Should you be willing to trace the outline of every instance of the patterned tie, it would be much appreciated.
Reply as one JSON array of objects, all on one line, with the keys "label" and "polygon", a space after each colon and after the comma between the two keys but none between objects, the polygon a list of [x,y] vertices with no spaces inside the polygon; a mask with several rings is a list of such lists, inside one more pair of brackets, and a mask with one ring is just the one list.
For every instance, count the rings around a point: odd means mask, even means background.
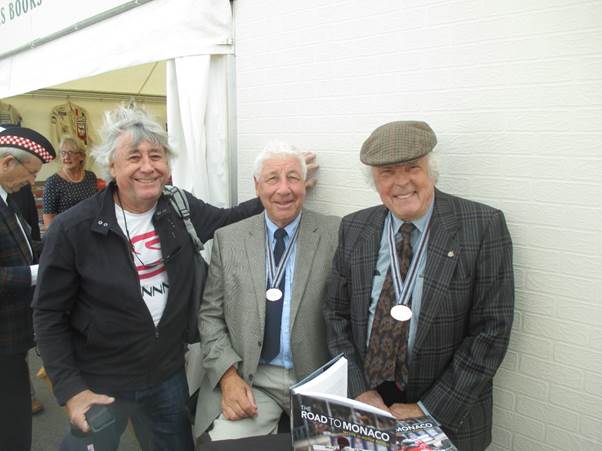
[{"label": "patterned tie", "polygon": [[[407,337],[409,321],[401,322],[393,319],[389,312],[396,302],[392,275],[390,266],[385,278],[378,302],[372,326],[369,344],[364,365],[365,375],[370,389],[374,389],[386,381],[394,381],[398,383],[398,387],[402,389],[401,382],[407,380],[407,367],[405,362],[407,350]],[[400,271],[401,276],[404,281],[409,268],[412,256],[412,250],[410,238],[414,225],[410,223],[404,223],[400,228],[401,240],[396,242],[396,249],[397,255],[401,254]]]},{"label": "patterned tie", "polygon": [[[261,356],[265,362],[270,362],[280,353],[280,345],[281,323],[284,295],[286,272],[284,272],[278,288],[282,291],[282,297],[276,301],[270,301],[266,300],[266,315],[263,344]],[[275,243],[274,254],[274,261],[276,266],[279,264],[285,249],[284,239],[287,235],[286,229],[280,228],[274,232]]]}]

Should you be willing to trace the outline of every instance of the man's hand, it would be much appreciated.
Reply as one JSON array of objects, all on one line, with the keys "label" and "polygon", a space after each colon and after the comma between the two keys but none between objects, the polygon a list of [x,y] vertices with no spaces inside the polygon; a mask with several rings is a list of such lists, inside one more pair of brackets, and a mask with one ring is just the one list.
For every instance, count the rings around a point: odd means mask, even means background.
[{"label": "man's hand", "polygon": [[302,154],[304,158],[307,168],[306,182],[305,183],[306,188],[312,188],[316,184],[318,180],[316,174],[316,173],[319,168],[319,166],[316,161],[316,153],[309,151],[303,151]]},{"label": "man's hand", "polygon": [[238,375],[234,367],[230,367],[224,374],[220,380],[220,388],[222,393],[221,404],[222,412],[225,418],[229,420],[238,420],[249,417],[253,417],[257,415],[257,408],[251,387]]},{"label": "man's hand", "polygon": [[385,404],[382,398],[379,393],[375,390],[369,390],[362,393],[354,399],[358,401],[368,404],[386,411],[391,411]]},{"label": "man's hand", "polygon": [[104,395],[95,393],[90,390],[85,390],[75,395],[66,402],[66,410],[71,424],[75,426],[85,433],[89,432],[90,429],[85,417],[85,414],[93,404],[107,405],[113,403],[115,398]]},{"label": "man's hand", "polygon": [[396,403],[391,405],[389,409],[392,414],[399,420],[420,417],[425,415],[417,403],[411,403],[407,404],[403,403]]}]

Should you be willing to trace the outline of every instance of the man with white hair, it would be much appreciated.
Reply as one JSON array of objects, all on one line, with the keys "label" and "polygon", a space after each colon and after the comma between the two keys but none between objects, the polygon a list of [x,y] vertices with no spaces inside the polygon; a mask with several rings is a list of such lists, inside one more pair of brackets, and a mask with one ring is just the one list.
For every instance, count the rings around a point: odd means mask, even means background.
[{"label": "man with white hair", "polygon": [[194,432],[198,437],[208,429],[211,441],[275,433],[282,412],[289,413],[289,387],[327,361],[327,353],[322,305],[326,295],[326,283],[336,244],[339,218],[322,215],[304,208],[306,168],[302,155],[292,147],[283,143],[271,143],[256,158],[254,176],[255,189],[265,208],[265,212],[218,230],[215,235],[209,273],[199,316],[205,378],[201,383]]},{"label": "man with white hair", "polygon": [[29,226],[8,194],[15,193],[28,184],[32,185],[43,164],[52,160],[55,156],[55,150],[47,139],[32,129],[17,127],[12,127],[0,132],[0,369],[0,398],[3,404],[0,414],[0,451],[29,450],[31,446],[31,413],[30,382],[26,357],[27,351],[34,346],[33,337],[31,302],[38,271],[37,260],[40,243],[32,241]]},{"label": "man with white hair", "polygon": [[325,311],[329,349],[332,355],[344,353],[349,362],[349,396],[384,409],[401,419],[431,414],[439,423],[459,450],[484,450],[491,441],[492,411],[492,379],[506,352],[513,318],[514,292],[511,238],[502,212],[491,207],[447,194],[435,188],[435,175],[430,162],[430,153],[436,145],[436,136],[428,124],[418,121],[397,121],[378,127],[362,145],[360,160],[369,167],[382,204],[350,214],[342,221]]},{"label": "man with white hair", "polygon": [[[83,439],[86,445],[92,443],[96,451],[117,450],[121,436],[130,418],[143,451],[191,451],[194,447],[190,422],[185,407],[189,394],[184,368],[188,320],[195,303],[194,249],[185,224],[163,191],[170,176],[170,159],[174,156],[164,129],[140,110],[122,107],[106,117],[102,144],[93,151],[98,164],[108,171],[111,181],[104,190],[57,216],[49,230],[40,263],[39,282],[34,299],[34,320],[39,349],[59,403],[65,406],[72,426],[86,433],[90,432],[90,415],[86,416],[94,405],[107,405],[115,420],[111,425],[107,415],[106,427]],[[185,192],[189,205],[190,219],[200,241],[207,242],[217,228],[261,212],[262,207],[256,198],[232,208],[219,209]]]}]

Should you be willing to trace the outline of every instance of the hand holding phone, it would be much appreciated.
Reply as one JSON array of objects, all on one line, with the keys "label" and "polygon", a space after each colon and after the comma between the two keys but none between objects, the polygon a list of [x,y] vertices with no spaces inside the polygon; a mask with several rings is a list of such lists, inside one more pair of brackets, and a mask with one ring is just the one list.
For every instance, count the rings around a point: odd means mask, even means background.
[{"label": "hand holding phone", "polygon": [[90,433],[85,433],[76,426],[72,425],[71,430],[72,434],[79,437],[83,437],[92,433],[96,433],[101,431],[115,423],[115,419],[109,407],[105,405],[93,404],[85,414],[86,420],[90,428]]}]

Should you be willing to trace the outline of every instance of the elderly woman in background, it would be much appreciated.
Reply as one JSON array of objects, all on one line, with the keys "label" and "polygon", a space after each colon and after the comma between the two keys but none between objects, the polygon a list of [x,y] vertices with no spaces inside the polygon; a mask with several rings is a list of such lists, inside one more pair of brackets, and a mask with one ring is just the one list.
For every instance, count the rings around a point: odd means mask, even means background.
[{"label": "elderly woman in background", "polygon": [[59,155],[61,163],[60,171],[46,179],[43,197],[43,221],[46,228],[50,225],[57,214],[61,213],[85,199],[95,194],[97,190],[97,178],[93,172],[85,170],[85,152],[73,137],[66,136],[61,139],[59,147]]}]

